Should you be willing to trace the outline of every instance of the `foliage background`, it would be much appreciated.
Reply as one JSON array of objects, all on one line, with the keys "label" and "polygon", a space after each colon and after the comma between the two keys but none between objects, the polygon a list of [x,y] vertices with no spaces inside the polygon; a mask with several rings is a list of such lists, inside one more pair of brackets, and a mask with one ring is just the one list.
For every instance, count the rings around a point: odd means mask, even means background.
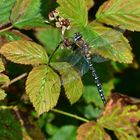
[{"label": "foliage background", "polygon": [[[0,121],[0,140],[11,140],[30,139],[37,140],[41,139],[56,140],[75,140],[76,138],[78,127],[84,123],[80,120],[70,117],[66,115],[60,114],[56,111],[51,111],[44,113],[39,117],[38,116],[29,100],[27,95],[25,93],[25,83],[26,79],[24,78],[12,84],[8,88],[4,88],[7,95],[5,99],[0,102],[1,106]],[[23,2],[17,0],[17,6],[14,11],[10,17],[10,22],[5,18],[9,16],[9,5],[14,4],[15,0],[10,1],[6,4],[4,0],[0,1],[0,9],[2,9],[0,15],[2,15],[0,21],[0,29],[1,33],[0,40],[1,46],[6,45],[4,44],[13,40],[18,40],[21,38],[28,40],[32,40],[37,43],[42,45],[49,55],[58,44],[61,37],[61,29],[54,28],[47,24],[43,22],[45,18],[48,21],[48,15],[50,11],[58,6],[55,1],[47,0],[48,1],[42,0],[41,2],[41,6],[39,9],[40,0],[26,0]],[[132,50],[134,55],[134,59],[132,64],[126,64],[115,62],[106,62],[102,64],[95,64],[99,76],[103,85],[104,92],[108,95],[112,92],[112,93],[116,92],[133,97],[139,98],[140,88],[140,70],[139,66],[140,62],[140,51],[139,47],[140,41],[139,39],[140,33],[136,31],[134,32],[126,30],[125,35],[128,39],[132,47]],[[97,91],[96,86],[93,86],[93,80],[89,77],[91,77],[90,71],[86,74],[82,78],[84,85],[84,92],[82,97],[75,104],[71,105],[68,100],[64,94],[60,94],[56,108],[82,117],[92,121],[97,119],[102,111],[103,106]],[[22,64],[17,64],[7,60],[6,61],[2,55],[3,62],[5,66],[5,72],[3,67],[1,71],[3,74],[8,75],[9,78],[1,76],[4,80],[0,83],[2,84],[24,73],[29,73],[33,67],[29,65],[20,65],[25,64],[25,60]],[[99,1],[95,0],[94,3],[94,8],[92,5],[89,9],[89,21],[95,20],[95,15],[99,7],[104,1],[100,0]],[[113,132],[114,131],[106,131],[110,134],[113,140],[117,139]],[[45,64],[47,58],[42,54],[43,59],[39,60]],[[93,1],[87,0],[90,7]],[[11,20],[14,26],[10,29]],[[25,12],[26,13],[24,16],[20,16]],[[5,95],[2,90],[2,95],[5,96]],[[13,52],[12,48],[9,52]],[[62,52],[58,53],[58,57]],[[26,5],[30,2],[29,6]],[[48,30],[44,30],[45,27]],[[54,48],[50,47],[54,45]],[[35,77],[39,79],[41,77]],[[41,12],[37,12],[41,10]],[[26,59],[29,61],[30,59]],[[31,60],[31,64],[33,61]],[[138,135],[140,134],[138,131]],[[107,140],[110,138],[106,138]]]}]

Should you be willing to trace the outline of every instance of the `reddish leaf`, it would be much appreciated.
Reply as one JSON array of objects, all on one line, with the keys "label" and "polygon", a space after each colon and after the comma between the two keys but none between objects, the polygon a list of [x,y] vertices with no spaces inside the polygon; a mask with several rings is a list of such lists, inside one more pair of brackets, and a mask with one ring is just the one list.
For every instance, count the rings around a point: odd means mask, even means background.
[{"label": "reddish leaf", "polygon": [[119,140],[126,140],[130,139],[133,140],[137,140],[140,138],[138,137],[140,134],[140,129],[137,125],[140,120],[140,101],[134,99],[124,95],[118,94],[112,94],[107,104],[103,113],[103,115],[99,120],[98,118],[98,123],[103,127],[108,129],[114,131],[115,135],[117,136]]},{"label": "reddish leaf", "polygon": [[77,140],[111,140],[110,136],[106,133],[104,129],[97,124],[95,123],[97,122],[92,121],[91,122],[85,123],[81,125],[78,129],[78,131]]}]

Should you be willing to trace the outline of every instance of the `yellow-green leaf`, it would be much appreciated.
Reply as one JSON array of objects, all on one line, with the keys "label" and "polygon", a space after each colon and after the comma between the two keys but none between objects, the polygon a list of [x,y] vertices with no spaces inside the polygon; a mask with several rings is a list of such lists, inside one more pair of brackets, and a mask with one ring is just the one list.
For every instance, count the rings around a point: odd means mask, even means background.
[{"label": "yellow-green leaf", "polygon": [[126,63],[132,63],[133,57],[133,55],[131,51],[131,47],[128,41],[123,35],[122,33],[111,28],[107,27],[104,26],[95,22],[92,22],[86,27],[82,29],[81,33],[83,34],[84,38],[86,41],[91,47],[91,52],[96,54],[96,53],[104,57],[105,58],[112,59],[110,60]]},{"label": "yellow-green leaf", "polygon": [[0,101],[5,99],[6,95],[4,90],[0,89]]},{"label": "yellow-green leaf", "polygon": [[50,110],[51,109],[56,105],[59,97],[60,91],[60,81],[59,77],[50,67],[45,65],[40,65],[42,66],[35,67],[29,74],[27,78],[26,85],[26,92],[29,97],[29,98],[31,102],[35,108],[35,109],[39,115]]},{"label": "yellow-green leaf", "polygon": [[1,50],[0,48],[0,53],[4,55],[7,59],[13,62],[23,64],[46,64],[48,61],[48,57],[45,50],[44,51],[43,47],[38,44],[35,43],[30,41],[24,40],[17,40],[19,41],[14,41],[6,44],[2,46]]},{"label": "yellow-green leaf", "polygon": [[111,140],[110,136],[106,133],[104,129],[97,124],[95,123],[97,122],[91,121],[90,122],[82,124],[78,129],[78,131],[77,140]]},{"label": "yellow-green leaf", "polygon": [[65,92],[66,95],[71,104],[76,103],[74,102],[78,101],[81,96],[83,92],[83,86],[80,75],[78,73],[71,65],[65,62],[59,62],[55,63],[51,63],[51,64],[54,68],[55,69],[58,71],[61,76],[62,80],[62,82]]},{"label": "yellow-green leaf", "polygon": [[3,64],[1,57],[0,60],[0,72],[2,72],[6,69],[5,68]]},{"label": "yellow-green leaf", "polygon": [[140,0],[108,0],[100,7],[96,15],[97,20],[104,23],[109,25],[118,26],[124,29],[127,29],[133,31],[140,31]]},{"label": "yellow-green leaf", "polygon": [[88,11],[92,6],[93,8],[94,2],[94,0],[85,0],[86,2],[87,7]]},{"label": "yellow-green leaf", "polygon": [[1,73],[0,74],[0,85],[7,83],[9,83],[10,82],[9,77]]},{"label": "yellow-green leaf", "polygon": [[85,0],[57,0],[57,1],[60,6],[59,8],[58,6],[58,10],[61,16],[65,18],[68,18],[70,20],[71,24],[73,24],[77,26],[86,26],[88,21],[87,10],[87,9],[86,5]]}]

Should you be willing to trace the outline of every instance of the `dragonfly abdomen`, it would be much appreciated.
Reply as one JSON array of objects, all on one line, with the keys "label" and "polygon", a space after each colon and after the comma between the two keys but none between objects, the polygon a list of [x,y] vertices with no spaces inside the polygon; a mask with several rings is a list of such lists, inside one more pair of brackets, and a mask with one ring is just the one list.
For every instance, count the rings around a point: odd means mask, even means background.
[{"label": "dragonfly abdomen", "polygon": [[89,67],[92,72],[92,75],[95,81],[95,83],[97,87],[98,91],[103,102],[105,105],[106,102],[102,88],[101,84],[99,80],[99,77],[97,75],[95,68],[94,68],[92,63],[91,62],[91,57],[88,53],[88,55],[85,55],[87,63],[88,63]]}]

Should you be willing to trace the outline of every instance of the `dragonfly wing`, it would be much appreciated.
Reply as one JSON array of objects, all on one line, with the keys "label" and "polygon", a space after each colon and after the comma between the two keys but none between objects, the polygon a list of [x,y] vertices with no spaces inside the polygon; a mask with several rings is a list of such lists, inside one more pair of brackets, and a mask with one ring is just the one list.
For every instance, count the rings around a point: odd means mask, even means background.
[{"label": "dragonfly wing", "polygon": [[72,51],[74,52],[72,53],[67,56],[60,59],[61,62],[66,62],[72,65],[81,76],[85,74],[89,69],[88,63],[86,61],[83,55],[77,50],[76,51]]},{"label": "dragonfly wing", "polygon": [[92,57],[92,59],[91,59],[93,62],[100,63],[108,61],[108,59],[101,56],[97,54],[93,54]]},{"label": "dragonfly wing", "polygon": [[71,64],[72,65],[76,65],[80,60],[82,56],[81,57],[80,53],[77,53],[73,51],[74,52],[69,53],[68,55],[63,57],[58,60],[62,62],[67,62]]}]

